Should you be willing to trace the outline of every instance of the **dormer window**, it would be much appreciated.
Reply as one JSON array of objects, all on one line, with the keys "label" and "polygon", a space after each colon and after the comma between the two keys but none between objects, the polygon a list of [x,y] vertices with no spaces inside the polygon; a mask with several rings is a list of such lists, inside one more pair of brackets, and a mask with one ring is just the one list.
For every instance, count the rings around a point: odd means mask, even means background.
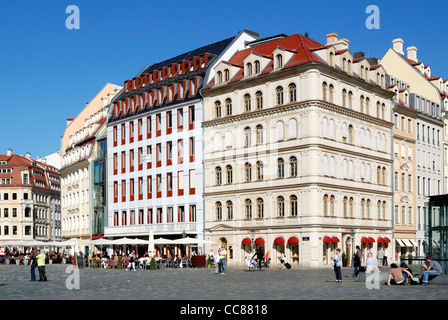
[{"label": "dormer window", "polygon": [[217,79],[216,77],[217,81],[216,79],[217,84],[221,84],[222,82],[222,73],[223,72],[219,71],[217,73]]},{"label": "dormer window", "polygon": [[257,59],[254,63],[255,69],[255,74],[259,74],[261,72],[260,67],[260,63]]},{"label": "dormer window", "polygon": [[276,57],[276,66],[277,70],[278,68],[282,68],[283,66],[283,58],[281,54],[278,54]]},{"label": "dormer window", "polygon": [[225,69],[224,72],[224,82],[228,82],[230,79],[230,73],[228,69]]},{"label": "dormer window", "polygon": [[329,57],[329,65],[332,67],[334,67],[334,53],[332,52],[330,52]]},{"label": "dormer window", "polygon": [[252,74],[252,65],[251,63],[247,63],[246,66],[246,76],[251,76]]}]

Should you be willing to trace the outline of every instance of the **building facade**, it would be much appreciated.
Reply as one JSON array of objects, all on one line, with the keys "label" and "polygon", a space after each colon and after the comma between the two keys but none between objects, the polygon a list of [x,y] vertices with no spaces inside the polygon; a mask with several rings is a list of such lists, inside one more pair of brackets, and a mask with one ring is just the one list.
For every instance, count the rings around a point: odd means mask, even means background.
[{"label": "building facade", "polygon": [[[444,125],[442,114],[443,102],[438,87],[433,84],[431,79],[433,78],[430,67],[417,59],[417,48],[408,46],[406,57],[403,50],[403,39],[395,39],[392,46],[380,61],[391,79],[398,79],[406,84],[409,95],[409,106],[417,111],[415,122],[415,184],[416,196],[415,201],[416,229],[416,238],[414,239],[417,244],[415,251],[417,255],[423,255],[426,251],[424,239],[425,230],[424,226],[426,206],[429,196],[443,194],[443,131]],[[396,259],[402,253],[395,250]],[[396,241],[395,245],[403,247],[400,242]]]},{"label": "building facade", "polygon": [[[201,125],[203,118],[203,104],[200,90],[213,74],[213,67],[221,60],[227,58],[244,45],[244,42],[256,39],[257,35],[249,31],[242,31],[236,36],[189,52],[147,67],[132,79],[125,82],[123,91],[113,100],[113,107],[107,127],[108,173],[109,178],[107,196],[109,200],[108,213],[108,224],[105,228],[105,235],[109,238],[124,237],[133,237],[148,238],[151,230],[156,238],[160,237],[175,239],[187,236],[204,240],[203,175],[203,130]],[[189,254],[190,248],[179,248],[183,253]],[[174,248],[172,254],[179,254],[178,248]]]},{"label": "building facade", "polygon": [[38,160],[32,160],[29,153],[24,156],[16,155],[9,149],[7,153],[0,156],[0,240],[28,240],[51,241],[58,241],[62,239],[61,228],[60,176],[57,169]]},{"label": "building facade", "polygon": [[[92,226],[105,219],[100,212],[105,203],[105,198],[95,198],[98,187],[95,183],[94,178],[98,177],[97,167],[95,166],[97,157],[104,158],[104,143],[98,143],[98,137],[104,137],[108,116],[109,105],[113,97],[122,89],[118,86],[107,84],[76,118],[69,120],[68,126],[62,138],[62,161],[61,170],[62,188],[61,192],[62,202],[63,239],[91,240],[92,235],[101,236],[103,235],[95,233],[102,230]],[[81,246],[80,251],[86,252],[87,248]],[[102,201],[101,205],[94,200]],[[99,208],[94,211],[95,205]]]},{"label": "building facade", "polygon": [[215,68],[215,77],[202,92],[204,99],[205,170],[205,231],[210,240],[229,246],[229,265],[243,265],[245,258],[254,247],[269,253],[273,263],[278,265],[280,253],[285,253],[288,261],[302,267],[319,267],[329,265],[337,246],[350,257],[354,245],[361,245],[365,257],[370,250],[375,254],[378,247],[387,247],[392,236],[392,160],[390,146],[392,141],[391,100],[394,94],[385,88],[385,72],[381,65],[373,64],[361,53],[351,54],[347,39],[339,39],[335,33],[328,35],[325,46],[299,34],[290,36],[280,35],[249,43],[229,60],[220,62]]}]

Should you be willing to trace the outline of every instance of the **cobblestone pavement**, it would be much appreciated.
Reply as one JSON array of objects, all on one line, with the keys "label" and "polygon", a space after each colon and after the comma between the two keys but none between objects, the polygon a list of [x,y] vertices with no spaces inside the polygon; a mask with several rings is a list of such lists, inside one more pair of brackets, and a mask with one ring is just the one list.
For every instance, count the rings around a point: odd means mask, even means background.
[{"label": "cobblestone pavement", "polygon": [[[5,300],[210,300],[214,301],[231,300],[349,300],[448,300],[448,285],[431,284],[424,286],[387,286],[382,283],[378,289],[368,289],[365,282],[361,282],[351,276],[352,268],[343,268],[343,283],[335,283],[332,269],[297,269],[283,270],[271,268],[261,271],[248,272],[240,268],[228,268],[226,275],[216,275],[213,269],[200,268],[189,269],[138,270],[134,273],[123,270],[80,268],[80,288],[71,290],[66,287],[67,280],[72,274],[66,272],[68,265],[46,265],[47,282],[30,282],[29,266],[0,265],[0,299]],[[383,275],[390,269],[383,267]]]}]

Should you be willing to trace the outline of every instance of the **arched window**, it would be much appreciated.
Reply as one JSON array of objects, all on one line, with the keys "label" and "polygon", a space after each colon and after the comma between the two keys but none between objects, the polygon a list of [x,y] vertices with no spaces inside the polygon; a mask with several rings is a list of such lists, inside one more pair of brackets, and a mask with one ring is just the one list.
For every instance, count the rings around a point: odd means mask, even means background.
[{"label": "arched window", "polygon": [[354,179],[354,164],[352,160],[350,160],[349,163],[349,179]]},{"label": "arched window", "polygon": [[264,216],[264,203],[263,199],[259,198],[257,200],[257,218],[263,218]]},{"label": "arched window", "polygon": [[252,74],[252,65],[251,63],[247,63],[246,66],[246,74],[247,76],[251,76]]},{"label": "arched window", "polygon": [[288,88],[289,90],[289,94],[290,102],[296,102],[297,100],[296,85],[294,83],[290,83],[292,84],[289,84]]},{"label": "arched window", "polygon": [[297,166],[297,158],[295,156],[291,156],[289,160],[290,168],[290,176],[293,177],[297,177],[298,173],[297,174],[298,169]]},{"label": "arched window", "polygon": [[370,199],[367,199],[366,206],[366,218],[369,219],[371,218],[371,203]]},{"label": "arched window", "polygon": [[350,144],[354,144],[353,128],[353,126],[351,125],[349,125],[348,130],[348,143]]},{"label": "arched window", "polygon": [[361,200],[361,218],[365,218],[365,209],[366,203],[364,198],[362,199]]},{"label": "arched window", "polygon": [[380,102],[377,102],[376,108],[377,112],[376,111],[377,115],[377,118],[380,118],[381,116],[381,109]]},{"label": "arched window", "polygon": [[344,88],[342,92],[342,105],[343,107],[347,107],[347,92]]},{"label": "arched window", "polygon": [[222,149],[222,137],[220,133],[216,133],[214,139],[214,150],[215,152],[223,150]]},{"label": "arched window", "polygon": [[328,195],[324,195],[323,200],[323,210],[324,216],[328,216],[329,214],[328,206],[329,202],[329,198]]},{"label": "arched window", "polygon": [[382,169],[382,180],[383,184],[382,182],[383,185],[387,185],[387,181],[386,177],[387,173],[386,174],[386,169],[384,166]]},{"label": "arched window", "polygon": [[263,144],[263,127],[261,125],[257,125],[256,128],[256,141],[257,145],[262,144]]},{"label": "arched window", "polygon": [[289,139],[292,139],[297,138],[297,120],[293,118],[292,117],[289,121]]},{"label": "arched window", "polygon": [[217,185],[221,185],[222,183],[222,171],[221,167],[216,167],[215,170],[215,184]]},{"label": "arched window", "polygon": [[250,163],[245,163],[244,167],[245,173],[245,182],[250,182],[252,179],[252,167]]},{"label": "arched window", "polygon": [[282,68],[283,66],[283,61],[281,53],[280,55],[279,53],[276,57],[276,68]]},{"label": "arched window", "polygon": [[365,100],[363,95],[361,95],[360,100],[360,112],[363,113],[364,113],[365,105]]},{"label": "arched window", "polygon": [[228,165],[227,167],[226,165],[226,182],[227,184],[231,184],[233,181],[233,171],[232,166]]},{"label": "arched window", "polygon": [[284,160],[281,158],[280,157],[277,161],[277,177],[280,178],[284,178]]},{"label": "arched window", "polygon": [[224,81],[227,82],[230,80],[230,73],[228,69],[225,69],[224,72]]},{"label": "arched window", "polygon": [[329,102],[334,103],[334,86],[330,84],[329,89]]},{"label": "arched window", "polygon": [[283,87],[279,86],[276,89],[276,99],[277,105],[282,105],[284,103],[283,96]]},{"label": "arched window", "polygon": [[325,81],[322,85],[322,99],[325,101],[329,101],[327,100],[328,98],[328,86],[326,82]]},{"label": "arched window", "polygon": [[261,72],[260,67],[260,63],[257,59],[254,63],[255,69],[255,74],[257,74]]},{"label": "arched window", "polygon": [[290,196],[290,205],[291,213],[290,211],[291,216],[297,216],[298,214],[298,206],[297,197],[295,195],[291,195],[293,196]]},{"label": "arched window", "polygon": [[327,138],[328,136],[328,121],[326,117],[324,117],[322,121],[322,133],[323,137]]},{"label": "arched window", "polygon": [[221,84],[222,82],[222,73],[223,72],[219,71],[217,73],[217,84]]},{"label": "arched window", "polygon": [[255,95],[256,95],[256,105],[257,109],[262,109],[263,107],[263,95],[261,91],[257,91]]},{"label": "arched window", "polygon": [[244,108],[245,112],[247,112],[251,111],[251,98],[250,94],[245,94],[243,98],[244,100]]},{"label": "arched window", "polygon": [[284,217],[285,215],[285,202],[283,197],[282,196],[278,196],[280,197],[277,197],[277,216],[280,217]]},{"label": "arched window", "polygon": [[245,218],[247,219],[251,219],[252,217],[252,201],[250,199],[246,199],[245,202]]},{"label": "arched window", "polygon": [[244,130],[244,146],[247,147],[251,145],[251,129],[248,127],[247,126]]},{"label": "arched window", "polygon": [[226,99],[225,101],[226,115],[229,116],[233,115],[232,114],[232,102],[230,98]]},{"label": "arched window", "polygon": [[368,115],[370,115],[370,100],[367,96],[366,101],[366,109],[365,113]]},{"label": "arched window", "polygon": [[232,148],[232,142],[233,138],[232,131],[228,130],[227,130],[225,134],[225,147],[228,148]]},{"label": "arched window", "polygon": [[257,181],[259,181],[263,180],[263,170],[264,166],[262,162],[260,161],[259,160],[256,164],[256,177]]},{"label": "arched window", "polygon": [[343,159],[343,164],[342,168],[343,176],[344,179],[348,178],[348,163],[346,159]]},{"label": "arched window", "polygon": [[277,141],[283,141],[284,139],[284,125],[282,121],[278,121],[276,125],[277,129]]},{"label": "arched window", "polygon": [[333,177],[335,176],[335,159],[334,157],[330,157],[329,171],[329,175]]},{"label": "arched window", "polygon": [[377,219],[380,220],[381,220],[381,214],[382,204],[380,200],[378,200],[377,205]]},{"label": "arched window", "polygon": [[334,217],[335,215],[335,198],[332,194],[332,196],[330,196],[330,213],[329,211],[330,216]]},{"label": "arched window", "polygon": [[215,118],[220,118],[221,116],[221,105],[220,101],[216,101],[215,104]]},{"label": "arched window", "polygon": [[349,217],[353,218],[354,216],[354,199],[351,197],[349,200]]},{"label": "arched window", "polygon": [[323,158],[323,175],[328,175],[328,156],[325,155]]},{"label": "arched window", "polygon": [[350,90],[348,94],[348,107],[349,109],[353,109],[353,94]]},{"label": "arched window", "polygon": [[232,201],[227,201],[226,203],[227,219],[228,220],[232,220],[233,218],[233,205]]},{"label": "arched window", "polygon": [[222,220],[222,206],[221,202],[216,202],[215,206],[216,212],[216,220]]},{"label": "arched window", "polygon": [[345,197],[343,199],[343,217],[346,218],[348,217],[348,199],[349,198]]}]

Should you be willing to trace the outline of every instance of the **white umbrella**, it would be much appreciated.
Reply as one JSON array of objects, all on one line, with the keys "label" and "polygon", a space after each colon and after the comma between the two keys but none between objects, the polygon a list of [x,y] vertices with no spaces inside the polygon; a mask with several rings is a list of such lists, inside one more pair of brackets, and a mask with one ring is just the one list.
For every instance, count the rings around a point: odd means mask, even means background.
[{"label": "white umbrella", "polygon": [[193,238],[187,237],[186,238],[182,238],[174,240],[173,241],[174,244],[198,244],[201,240]]},{"label": "white umbrella", "polygon": [[174,244],[174,241],[172,240],[167,239],[163,238],[159,238],[154,240],[154,244]]}]

